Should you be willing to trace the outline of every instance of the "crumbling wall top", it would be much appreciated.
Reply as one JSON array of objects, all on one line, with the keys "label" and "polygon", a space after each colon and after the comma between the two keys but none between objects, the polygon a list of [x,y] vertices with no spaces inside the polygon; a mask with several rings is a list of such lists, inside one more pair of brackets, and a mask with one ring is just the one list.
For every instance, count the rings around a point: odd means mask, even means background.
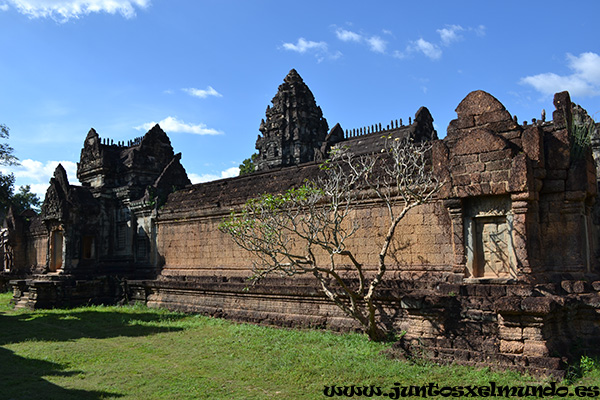
[{"label": "crumbling wall top", "polygon": [[449,139],[453,139],[462,131],[474,128],[482,128],[484,127],[497,132],[504,132],[516,129],[519,129],[519,125],[514,121],[510,114],[505,108],[503,104],[490,94],[481,90],[477,90],[468,94],[460,103],[456,109],[457,119],[451,121],[448,130],[447,135]]}]

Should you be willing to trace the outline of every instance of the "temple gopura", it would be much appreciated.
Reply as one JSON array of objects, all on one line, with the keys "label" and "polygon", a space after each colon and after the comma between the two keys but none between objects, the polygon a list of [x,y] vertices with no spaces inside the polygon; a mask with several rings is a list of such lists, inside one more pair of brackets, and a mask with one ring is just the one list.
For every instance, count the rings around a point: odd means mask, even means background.
[{"label": "temple gopura", "polygon": [[[77,173],[81,186],[69,182],[64,168],[58,166],[50,183],[40,214],[7,215],[2,239],[4,285],[10,280],[17,307],[42,308],[128,301],[256,323],[347,330],[359,328],[320,292],[317,282],[308,276],[270,277],[249,288],[246,279],[251,273],[252,258],[217,228],[225,216],[261,193],[280,193],[320,174],[319,166],[332,146],[343,144],[359,155],[381,151],[386,136],[432,142],[431,161],[433,170],[445,183],[435,200],[411,210],[396,231],[392,264],[378,295],[379,317],[388,328],[405,333],[394,347],[395,354],[423,357],[440,362],[498,366],[562,376],[566,363],[584,354],[598,354],[600,347],[600,213],[597,204],[600,136],[593,120],[563,92],[555,94],[552,118],[519,123],[494,96],[482,91],[471,92],[460,103],[443,139],[438,139],[430,112],[422,106],[412,118],[345,131],[338,123],[331,130],[311,91],[294,69],[285,78],[260,124],[255,172],[239,177],[192,185],[166,133],[157,125],[140,138],[116,144],[91,129],[85,138]],[[383,203],[368,198],[351,215],[361,228],[349,243],[367,270],[374,271],[387,216]]]}]

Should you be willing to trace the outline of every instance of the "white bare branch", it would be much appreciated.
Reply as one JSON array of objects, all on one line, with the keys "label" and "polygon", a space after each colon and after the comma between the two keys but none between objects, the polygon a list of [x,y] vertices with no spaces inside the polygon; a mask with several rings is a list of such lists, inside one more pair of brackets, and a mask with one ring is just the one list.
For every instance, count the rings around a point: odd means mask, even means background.
[{"label": "white bare branch", "polygon": [[[249,200],[241,211],[233,214],[221,224],[221,230],[230,234],[236,243],[256,256],[253,279],[257,280],[275,273],[289,276],[310,273],[319,281],[325,295],[345,313],[359,322],[372,339],[381,340],[386,336],[376,318],[375,293],[387,270],[386,258],[397,226],[412,208],[432,200],[443,184],[432,174],[428,158],[432,145],[428,143],[415,143],[410,139],[388,139],[382,153],[358,157],[347,147],[332,148],[329,159],[321,165],[322,174],[317,180],[307,182],[300,188],[290,190],[280,195],[264,195],[256,199]],[[367,276],[361,263],[348,245],[348,241],[362,226],[348,218],[362,201],[378,197],[388,211],[389,223],[378,254],[378,265],[374,275]],[[337,257],[345,259],[358,278],[358,283],[343,279],[338,270]],[[328,254],[326,265],[320,265],[323,261],[316,253]]]}]

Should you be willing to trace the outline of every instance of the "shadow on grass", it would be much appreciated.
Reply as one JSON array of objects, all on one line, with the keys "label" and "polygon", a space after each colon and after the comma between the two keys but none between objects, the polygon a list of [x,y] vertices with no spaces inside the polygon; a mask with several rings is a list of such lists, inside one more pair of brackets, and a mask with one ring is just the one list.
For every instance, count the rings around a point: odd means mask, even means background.
[{"label": "shadow on grass", "polygon": [[[51,312],[40,311],[33,313],[11,314],[0,314],[0,346],[28,341],[38,341],[59,342],[87,338],[101,339],[124,336],[129,337],[145,336],[170,331],[177,331],[183,329],[159,325],[166,317],[152,312],[86,310]],[[122,394],[99,391],[89,391],[63,388],[44,379],[45,376],[72,376],[81,373],[76,371],[65,371],[66,365],[42,360],[22,357],[8,349],[0,347],[0,399],[77,399],[90,400],[122,397]],[[170,314],[167,319],[184,318]],[[153,326],[143,324],[154,322]]]},{"label": "shadow on grass", "polygon": [[122,394],[99,391],[91,391],[63,388],[44,379],[45,376],[71,376],[79,373],[75,371],[65,372],[63,366],[56,363],[40,360],[21,357],[16,355],[10,350],[0,347],[0,387],[2,387],[1,399],[67,399],[96,400],[122,397]]},{"label": "shadow on grass", "polygon": [[[32,340],[41,341],[66,341],[84,338],[102,339],[121,336],[144,336],[163,332],[181,330],[181,328],[177,328],[165,326],[159,326],[162,321],[186,317],[182,315],[161,315],[154,312],[116,311],[76,310],[55,312],[49,311],[39,311],[30,313],[14,314],[0,314],[0,345],[15,343]],[[143,323],[154,323],[154,327]]]}]

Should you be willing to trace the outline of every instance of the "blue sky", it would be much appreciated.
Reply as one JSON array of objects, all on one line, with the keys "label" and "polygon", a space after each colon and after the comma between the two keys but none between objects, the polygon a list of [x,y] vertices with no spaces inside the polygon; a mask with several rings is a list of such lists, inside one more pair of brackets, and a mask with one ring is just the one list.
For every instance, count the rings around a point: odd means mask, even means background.
[{"label": "blue sky", "polygon": [[150,124],[159,121],[170,137],[176,152],[183,152],[182,161],[193,182],[237,175],[236,167],[253,152],[260,122],[280,83],[291,68],[295,68],[311,88],[331,127],[339,122],[345,130],[412,117],[421,105],[429,108],[442,138],[458,104],[472,90],[483,89],[498,98],[519,121],[540,118],[542,108],[552,115],[552,93],[569,89],[573,100],[594,114],[600,110],[600,47],[598,21],[600,2],[518,1],[367,1],[163,0],[0,0],[0,122],[11,129],[10,141],[22,165],[1,170],[15,173],[18,185],[29,184],[42,197],[57,162],[66,166],[71,182],[77,184],[75,172],[84,138],[92,126],[102,136],[121,142],[143,135]]}]

